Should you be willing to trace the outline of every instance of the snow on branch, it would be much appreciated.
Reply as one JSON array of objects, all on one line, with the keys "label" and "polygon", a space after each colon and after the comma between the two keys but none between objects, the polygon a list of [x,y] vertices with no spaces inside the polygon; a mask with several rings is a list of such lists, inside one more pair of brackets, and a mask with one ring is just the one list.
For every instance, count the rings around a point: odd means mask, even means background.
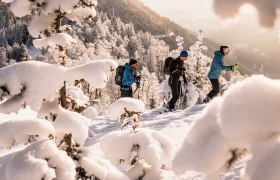
[{"label": "snow on branch", "polygon": [[75,164],[71,158],[67,156],[65,152],[58,149],[53,141],[49,140],[44,140],[32,144],[23,150],[16,152],[12,159],[0,167],[0,179],[4,180],[27,179],[31,180],[46,179],[74,180],[76,173],[75,168]]},{"label": "snow on branch", "polygon": [[41,62],[32,61],[28,62],[24,62],[5,67],[0,69],[0,97],[7,99],[0,104],[0,112],[5,113],[17,112],[22,106],[30,106],[33,110],[38,111],[41,105],[44,100],[52,101],[57,97],[56,92],[63,87],[65,81],[73,86],[75,80],[84,79],[94,88],[104,88],[108,80],[108,73],[114,70],[117,66],[117,62],[113,60],[99,60],[90,63],[71,68],[66,68],[61,66],[49,64]]},{"label": "snow on branch", "polygon": [[[113,119],[119,119],[123,116],[121,115],[128,113],[126,112],[130,112],[131,115],[138,113],[140,113],[144,112],[145,108],[144,103],[140,100],[132,98],[121,98],[115,102],[110,106],[109,111],[110,117]],[[136,113],[131,113],[134,112]]]},{"label": "snow on branch", "polygon": [[122,120],[122,124],[121,129],[130,125],[131,125],[134,130],[138,127],[139,127],[139,118],[142,112],[143,113],[145,109],[145,106],[143,102],[143,101],[137,99],[131,98],[122,98],[111,104],[111,105],[109,109],[109,113],[112,119],[118,119]]},{"label": "snow on branch", "polygon": [[33,19],[28,29],[31,35],[36,38],[45,38],[48,42],[52,42],[52,34],[62,33],[64,28],[62,22],[63,18],[67,17],[67,18],[80,24],[84,18],[94,17],[96,14],[95,8],[97,4],[97,0],[31,0],[2,0],[6,3],[11,3],[10,8],[12,12],[13,12],[15,16],[22,17],[26,15],[32,15]]},{"label": "snow on branch", "polygon": [[79,175],[82,177],[87,177],[89,180],[90,178],[91,177],[96,177],[100,179],[105,179],[124,180],[128,180],[128,177],[114,166],[113,166],[109,160],[96,156],[91,155],[87,156],[84,156],[79,160],[79,164],[78,165],[81,171],[79,172],[82,173],[84,172],[87,175]]},{"label": "snow on branch", "polygon": [[[174,149],[173,145],[170,140],[159,132],[152,130],[143,129],[139,129],[135,132],[129,130],[125,130],[113,132],[103,137],[100,142],[101,149],[104,153],[105,157],[110,160],[112,164],[124,170],[130,179],[137,179],[140,177],[146,177],[150,175],[148,174],[152,172],[158,177],[149,177],[152,179],[159,179],[159,171],[162,169],[167,169],[170,167],[169,163],[171,158],[173,154]],[[114,149],[114,151],[111,150]]]},{"label": "snow on branch", "polygon": [[48,117],[54,126],[56,131],[56,136],[57,134],[56,140],[58,143],[64,139],[65,134],[71,134],[72,137],[77,145],[78,146],[84,145],[84,143],[88,135],[88,128],[90,124],[90,120],[82,115],[78,113],[69,111],[62,108],[61,109],[61,110],[55,114],[52,114]]},{"label": "snow on branch", "polygon": [[6,147],[10,147],[14,145],[16,143],[20,143],[25,144],[45,139],[54,139],[55,135],[55,130],[52,124],[49,122],[45,120],[35,118],[37,119],[25,119],[19,120],[19,119],[7,121],[0,124],[0,145]]},{"label": "snow on branch", "polygon": [[178,173],[182,173],[185,171],[199,171],[205,173],[209,179],[218,179],[219,176],[229,170],[239,158],[245,158],[249,153],[253,155],[249,161],[245,170],[244,179],[278,179],[280,176],[280,172],[272,167],[278,167],[280,163],[279,152],[280,143],[279,145],[280,125],[279,121],[280,93],[280,81],[270,79],[260,75],[256,75],[237,83],[229,88],[225,93],[223,97],[216,98],[207,106],[203,114],[193,125],[190,130],[183,143],[176,154],[173,160],[173,170]]}]

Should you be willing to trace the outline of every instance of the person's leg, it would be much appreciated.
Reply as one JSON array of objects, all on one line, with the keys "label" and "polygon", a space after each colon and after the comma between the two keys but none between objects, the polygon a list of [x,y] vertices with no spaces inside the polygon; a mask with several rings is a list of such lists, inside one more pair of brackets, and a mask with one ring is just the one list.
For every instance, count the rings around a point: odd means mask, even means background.
[{"label": "person's leg", "polygon": [[128,92],[128,96],[126,97],[130,97],[133,98],[133,93],[131,88]]},{"label": "person's leg", "polygon": [[217,96],[220,91],[220,87],[219,80],[217,79],[210,79],[210,81],[212,85],[212,91],[209,92],[207,96],[208,97],[211,99]]},{"label": "person's leg", "polygon": [[175,107],[175,105],[179,98],[180,92],[180,86],[179,82],[177,82],[173,84],[170,84],[172,94],[172,98],[171,99],[168,103],[169,107],[169,109],[174,109]]},{"label": "person's leg", "polygon": [[131,88],[130,90],[121,90],[121,97],[133,97],[132,94],[133,96]]}]

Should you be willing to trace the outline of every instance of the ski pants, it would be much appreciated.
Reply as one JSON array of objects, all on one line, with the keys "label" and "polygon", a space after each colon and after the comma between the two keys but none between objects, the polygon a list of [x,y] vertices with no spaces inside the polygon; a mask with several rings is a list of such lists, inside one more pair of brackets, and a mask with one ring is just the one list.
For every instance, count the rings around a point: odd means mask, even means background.
[{"label": "ski pants", "polygon": [[173,83],[169,83],[170,89],[171,87],[172,96],[171,100],[168,103],[170,109],[174,109],[175,107],[175,105],[178,100],[180,96],[180,90],[181,84],[179,80],[175,81],[171,82]]},{"label": "ski pants", "polygon": [[220,87],[219,80],[217,79],[209,79],[212,85],[212,91],[209,92],[207,96],[211,99],[212,99],[217,96],[220,91]]},{"label": "ski pants", "polygon": [[128,89],[130,90],[121,90],[121,97],[131,97],[132,99],[133,96],[132,89]]}]

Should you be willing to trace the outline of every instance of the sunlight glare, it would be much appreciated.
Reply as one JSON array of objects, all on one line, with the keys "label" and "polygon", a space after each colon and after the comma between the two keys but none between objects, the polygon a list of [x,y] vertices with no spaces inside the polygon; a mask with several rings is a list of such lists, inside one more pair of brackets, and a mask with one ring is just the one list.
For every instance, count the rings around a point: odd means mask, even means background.
[{"label": "sunlight glare", "polygon": [[256,14],[257,12],[256,8],[252,5],[250,4],[245,4],[240,8],[239,13],[242,14]]}]

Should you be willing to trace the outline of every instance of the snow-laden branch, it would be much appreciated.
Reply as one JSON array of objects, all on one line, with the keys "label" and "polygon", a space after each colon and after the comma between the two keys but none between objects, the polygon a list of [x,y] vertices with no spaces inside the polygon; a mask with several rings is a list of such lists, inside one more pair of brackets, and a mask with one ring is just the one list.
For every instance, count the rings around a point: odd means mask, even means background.
[{"label": "snow-laden branch", "polygon": [[145,108],[144,103],[140,100],[132,98],[122,98],[110,105],[109,112],[111,119],[121,119],[122,115],[127,114],[127,112],[135,112],[132,114],[140,113],[144,112]]},{"label": "snow-laden branch", "polygon": [[272,167],[276,167],[280,164],[279,153],[279,146],[280,125],[279,121],[280,93],[280,81],[267,78],[263,76],[253,76],[230,87],[224,96],[213,100],[205,110],[203,115],[193,125],[182,145],[179,149],[173,161],[173,170],[179,173],[190,170],[199,171],[207,174],[209,179],[215,179],[229,169],[237,159],[248,152],[252,153],[252,158],[248,163],[245,172],[244,179],[278,179],[280,176],[280,172]]},{"label": "snow-laden branch", "polygon": [[65,134],[72,134],[72,137],[79,146],[84,145],[84,143],[88,135],[88,128],[90,124],[90,120],[82,115],[78,113],[69,111],[62,108],[61,109],[61,110],[55,114],[51,114],[48,118],[52,123],[55,128],[57,137],[56,136],[56,141],[59,143],[63,138]]},{"label": "snow-laden branch", "polygon": [[58,149],[53,141],[49,140],[44,140],[32,144],[23,150],[18,152],[4,165],[0,167],[0,179],[3,180],[28,179],[28,180],[49,179],[74,180],[76,173],[75,168],[75,164],[71,158],[67,156],[65,152]]},{"label": "snow-laden branch", "polygon": [[55,135],[55,130],[52,124],[49,122],[45,120],[35,118],[37,119],[21,119],[11,120],[0,124],[0,145],[6,147],[10,147],[16,143],[20,143],[25,144],[33,142],[31,141],[36,141],[46,139],[54,139]]},{"label": "snow-laden branch", "polygon": [[[173,145],[168,138],[164,136],[159,132],[152,130],[142,129],[138,129],[137,132],[126,130],[113,132],[103,137],[100,142],[101,149],[104,153],[106,158],[107,158],[111,161],[113,165],[118,166],[123,169],[124,169],[131,179],[137,179],[142,176],[149,176],[148,169],[156,174],[159,174],[160,169],[169,167],[170,158],[174,155],[173,154],[174,149]],[[137,144],[138,149],[133,148]],[[111,150],[114,149],[114,151]]]},{"label": "snow-laden branch", "polygon": [[96,14],[95,8],[97,4],[97,0],[31,0],[2,0],[6,3],[11,3],[10,8],[14,15],[18,17],[22,17],[26,15],[31,15],[33,18],[29,26],[28,25],[28,30],[34,38],[41,38],[34,41],[34,45],[39,48],[49,46],[47,45],[54,46],[58,45],[64,47],[73,41],[72,37],[71,37],[62,31],[69,29],[70,26],[62,24],[62,21],[65,17],[80,24],[84,18],[94,17]]},{"label": "snow-laden branch", "polygon": [[131,98],[121,98],[112,104],[109,109],[109,113],[112,119],[122,120],[122,124],[121,129],[130,125],[131,125],[134,130],[138,127],[139,127],[139,119],[142,113],[144,112],[145,108],[143,101],[137,99]]},{"label": "snow-laden branch", "polygon": [[100,179],[106,179],[111,180],[109,179],[120,180],[128,180],[128,177],[114,166],[112,165],[110,161],[101,157],[99,157],[88,152],[87,153],[88,149],[86,150],[85,148],[81,150],[82,157],[79,159],[77,163],[78,163],[77,166],[82,169],[82,173],[84,171],[89,178],[92,175]]},{"label": "snow-laden branch", "polygon": [[89,82],[92,87],[99,88],[104,88],[108,80],[107,74],[111,71],[115,69],[117,65],[116,61],[112,60],[99,60],[90,63],[71,68],[66,68],[61,66],[49,64],[41,62],[32,61],[28,62],[24,62],[1,68],[0,73],[0,96],[8,95],[6,101],[0,104],[0,112],[5,113],[15,112],[19,110],[22,106],[26,105],[30,106],[34,110],[38,111],[44,99],[45,100],[52,101],[56,96],[56,92],[63,86],[65,81],[70,84],[74,84],[75,80],[84,79]]}]

